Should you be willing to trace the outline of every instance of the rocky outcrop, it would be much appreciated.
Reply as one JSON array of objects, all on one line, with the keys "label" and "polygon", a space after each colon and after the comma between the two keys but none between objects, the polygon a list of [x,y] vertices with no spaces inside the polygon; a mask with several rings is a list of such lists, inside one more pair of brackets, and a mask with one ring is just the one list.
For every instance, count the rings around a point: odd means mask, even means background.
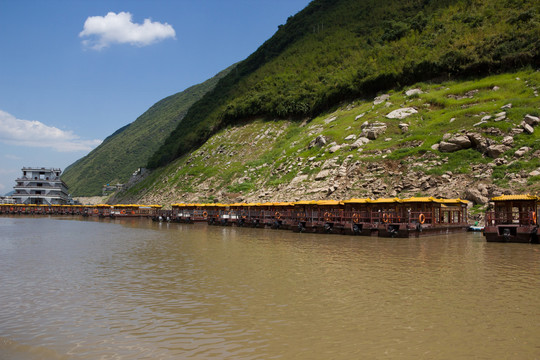
[{"label": "rocky outcrop", "polygon": [[493,144],[488,147],[486,153],[489,157],[493,158],[497,158],[501,156],[502,154],[511,149],[511,148],[505,145],[501,144]]},{"label": "rocky outcrop", "polygon": [[441,141],[439,145],[439,151],[444,152],[452,152],[472,147],[472,143],[468,136],[459,134],[456,134],[449,138],[445,141]]},{"label": "rocky outcrop", "polygon": [[387,129],[387,125],[385,123],[376,121],[377,122],[370,123],[366,121],[361,126],[362,131],[361,133],[361,137],[365,137],[369,139],[370,140],[375,140],[381,135],[385,133]]}]

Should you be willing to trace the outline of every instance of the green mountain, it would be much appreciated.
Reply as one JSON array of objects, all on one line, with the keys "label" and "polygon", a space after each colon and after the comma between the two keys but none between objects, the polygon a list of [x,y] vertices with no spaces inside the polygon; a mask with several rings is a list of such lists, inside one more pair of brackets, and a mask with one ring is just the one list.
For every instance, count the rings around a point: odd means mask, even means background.
[{"label": "green mountain", "polygon": [[257,119],[290,119],[295,120],[312,119],[344,102],[369,97],[379,92],[429,80],[441,81],[473,76],[478,77],[540,64],[540,4],[533,0],[314,0],[303,10],[286,21],[268,41],[221,80],[216,87],[191,106],[181,124],[170,135],[148,161],[148,168],[160,167],[198,148],[220,130]]},{"label": "green mountain", "polygon": [[167,206],[176,202],[194,203],[218,201],[225,203],[364,198],[426,196],[464,198],[477,205],[470,212],[477,216],[490,197],[506,193],[540,194],[540,71],[528,68],[519,71],[455,81],[421,82],[408,87],[393,89],[374,98],[352,100],[308,121],[258,119],[220,130],[199,148],[154,171],[145,179],[117,196],[112,202],[158,203]]},{"label": "green mountain", "polygon": [[113,184],[126,182],[137,168],[145,166],[150,156],[157,150],[164,140],[181,122],[190,106],[201,98],[216,85],[218,81],[230,71],[232,66],[208,80],[162,100],[155,104],[133,122],[119,129],[107,138],[96,148],[87,155],[66,168],[62,178],[68,185],[73,196],[86,196],[101,195],[102,185],[109,183]]}]

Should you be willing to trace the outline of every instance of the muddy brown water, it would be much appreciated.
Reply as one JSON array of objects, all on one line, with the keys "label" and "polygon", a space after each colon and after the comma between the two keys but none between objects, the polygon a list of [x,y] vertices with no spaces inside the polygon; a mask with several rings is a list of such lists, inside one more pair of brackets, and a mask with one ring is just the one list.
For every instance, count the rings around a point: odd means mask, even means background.
[{"label": "muddy brown water", "polygon": [[0,217],[0,359],[502,359],[540,359],[540,245],[486,243],[481,233],[468,233],[413,239],[384,239],[335,235],[297,234],[284,230],[212,227],[201,224],[160,224],[145,220],[86,220],[63,218]]}]

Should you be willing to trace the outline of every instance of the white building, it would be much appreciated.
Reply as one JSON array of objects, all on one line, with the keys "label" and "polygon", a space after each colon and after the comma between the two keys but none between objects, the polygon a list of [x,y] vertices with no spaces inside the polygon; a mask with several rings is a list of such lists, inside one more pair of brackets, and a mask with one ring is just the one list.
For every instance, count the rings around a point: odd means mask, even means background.
[{"label": "white building", "polygon": [[56,204],[61,205],[68,204],[68,186],[60,179],[61,169],[53,168],[22,167],[22,177],[18,178],[14,187],[15,193],[11,195],[17,204],[37,204],[52,205]]}]

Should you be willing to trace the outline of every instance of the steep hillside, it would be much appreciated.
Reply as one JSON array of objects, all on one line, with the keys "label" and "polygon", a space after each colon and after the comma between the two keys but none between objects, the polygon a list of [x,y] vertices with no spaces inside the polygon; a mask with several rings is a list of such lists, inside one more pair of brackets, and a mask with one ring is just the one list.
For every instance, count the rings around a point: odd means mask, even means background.
[{"label": "steep hillside", "polygon": [[539,1],[530,0],[315,0],[302,11],[289,19],[267,42],[220,81],[214,89],[191,107],[181,125],[175,129],[148,162],[150,169],[162,166],[196,149],[220,129],[241,123],[248,119],[300,119],[313,118],[342,102],[373,95],[377,92],[432,79],[445,80],[466,76],[481,76],[539,64],[540,32]]},{"label": "steep hillside", "polygon": [[397,88],[374,98],[349,102],[310,121],[299,122],[287,120],[266,121],[260,119],[222,129],[196,151],[180,158],[167,166],[156,170],[147,179],[117,196],[112,202],[160,203],[166,206],[176,202],[239,202],[292,201],[302,199],[344,199],[356,197],[403,197],[424,195],[467,198],[477,205],[472,214],[492,196],[507,192],[522,193],[538,193],[540,189],[540,113],[540,71],[530,69],[517,72],[459,81],[417,83],[410,87]]},{"label": "steep hillside", "polygon": [[203,83],[190,87],[184,91],[168,97],[156,103],[132,123],[121,128],[105,139],[103,143],[87,155],[68,167],[62,176],[63,180],[69,185],[71,193],[75,196],[85,196],[100,195],[103,184],[119,182],[123,183],[128,180],[132,173],[140,167],[144,167],[152,154],[157,150],[164,140],[176,127],[182,120],[190,106],[198,100],[215,86],[219,79],[229,72],[230,68]]}]

